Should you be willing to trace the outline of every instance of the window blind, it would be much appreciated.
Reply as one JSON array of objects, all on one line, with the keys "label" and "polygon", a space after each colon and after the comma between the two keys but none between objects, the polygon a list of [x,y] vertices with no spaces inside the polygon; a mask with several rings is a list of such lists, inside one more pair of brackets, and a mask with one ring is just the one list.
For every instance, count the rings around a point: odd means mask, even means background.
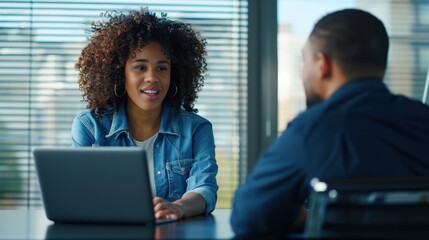
[{"label": "window blind", "polygon": [[113,0],[98,0],[82,1],[76,0],[60,1],[56,0],[32,1],[17,0],[9,1],[0,2],[0,208],[39,208],[43,206],[33,163],[32,147],[46,145],[71,146],[70,129],[74,116],[85,108],[77,82],[77,72],[74,65],[89,36],[85,29],[89,29],[88,22],[102,19],[99,13],[109,10],[136,10],[147,6],[151,12],[167,13],[168,17],[192,24],[207,40],[208,62],[208,77],[195,105],[199,110],[199,114],[213,122],[216,145],[216,152],[219,169],[218,179],[219,187],[217,207],[230,207],[231,198],[238,183],[238,165],[242,158],[243,147],[239,145],[243,135],[246,114],[247,70],[247,0],[185,0],[181,1],[173,0],[125,1]]},{"label": "window blind", "polygon": [[278,54],[279,58],[278,95],[278,131],[282,132],[289,121],[305,108],[305,98],[300,77],[301,65],[301,50],[316,21],[329,12],[346,8],[359,8],[370,12],[382,20],[387,30],[390,40],[390,45],[387,70],[384,81],[392,92],[408,96],[417,100],[422,100],[426,76],[429,66],[429,1],[425,0],[379,0],[375,1],[367,0],[346,0],[330,1],[318,6],[318,0],[278,0]]}]

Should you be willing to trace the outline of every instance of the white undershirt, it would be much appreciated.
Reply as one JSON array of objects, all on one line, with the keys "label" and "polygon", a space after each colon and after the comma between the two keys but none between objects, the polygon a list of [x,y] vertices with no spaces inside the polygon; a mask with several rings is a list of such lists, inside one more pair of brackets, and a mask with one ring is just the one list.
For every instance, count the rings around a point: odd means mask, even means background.
[{"label": "white undershirt", "polygon": [[155,135],[143,141],[138,141],[134,139],[133,140],[136,145],[143,148],[146,152],[147,156],[147,162],[150,182],[153,196],[156,196],[155,188],[154,169],[153,150],[154,143],[156,139],[157,134],[155,134]]}]

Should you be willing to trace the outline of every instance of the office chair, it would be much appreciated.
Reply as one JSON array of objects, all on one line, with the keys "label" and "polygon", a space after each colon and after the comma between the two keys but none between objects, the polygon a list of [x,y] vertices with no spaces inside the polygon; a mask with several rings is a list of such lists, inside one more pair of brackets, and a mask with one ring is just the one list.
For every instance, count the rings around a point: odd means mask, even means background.
[{"label": "office chair", "polygon": [[407,239],[414,238],[427,238],[429,234],[429,177],[415,177],[417,178],[379,179],[360,179],[338,180],[327,182],[322,182],[317,179],[311,180],[312,191],[310,198],[310,211],[306,223],[304,236],[311,238],[399,238]]}]

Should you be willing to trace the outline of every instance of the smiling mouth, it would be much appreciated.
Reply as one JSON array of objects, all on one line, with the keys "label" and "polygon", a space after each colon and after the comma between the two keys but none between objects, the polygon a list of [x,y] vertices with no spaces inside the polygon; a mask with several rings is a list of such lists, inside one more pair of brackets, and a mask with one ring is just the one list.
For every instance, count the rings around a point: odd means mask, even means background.
[{"label": "smiling mouth", "polygon": [[140,90],[140,92],[150,95],[155,95],[161,92],[158,90]]}]

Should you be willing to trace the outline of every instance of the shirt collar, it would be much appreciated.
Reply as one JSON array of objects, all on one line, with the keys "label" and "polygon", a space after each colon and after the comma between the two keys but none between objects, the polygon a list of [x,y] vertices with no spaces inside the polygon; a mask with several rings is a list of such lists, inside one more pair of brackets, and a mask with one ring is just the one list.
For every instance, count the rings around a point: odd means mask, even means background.
[{"label": "shirt collar", "polygon": [[357,78],[349,81],[336,90],[325,102],[328,103],[335,101],[335,102],[341,100],[345,97],[350,97],[351,95],[355,95],[356,93],[368,91],[384,91],[388,92],[389,91],[386,86],[383,82],[381,78],[371,77],[366,77],[362,78]]},{"label": "shirt collar", "polygon": [[170,134],[175,135],[180,137],[179,130],[178,122],[176,119],[178,116],[180,110],[177,110],[173,108],[166,103],[164,103],[163,106],[161,121],[161,125],[160,128],[159,133],[166,134]]},{"label": "shirt collar", "polygon": [[114,111],[112,121],[111,127],[109,132],[106,136],[106,138],[113,137],[116,139],[119,135],[120,134],[124,132],[128,135],[129,135],[128,130],[128,125],[126,115],[125,107],[125,103],[121,104],[118,110],[119,111]]},{"label": "shirt collar", "polygon": [[[164,103],[162,112],[160,129],[158,133],[175,135],[180,137],[178,125],[177,121],[175,121],[178,111],[169,106],[168,104]],[[121,133],[125,133],[129,136],[127,120],[125,107],[125,103],[120,105],[119,110],[114,112],[112,120],[112,124],[109,132],[106,136],[106,138],[113,137],[116,139]]]}]

